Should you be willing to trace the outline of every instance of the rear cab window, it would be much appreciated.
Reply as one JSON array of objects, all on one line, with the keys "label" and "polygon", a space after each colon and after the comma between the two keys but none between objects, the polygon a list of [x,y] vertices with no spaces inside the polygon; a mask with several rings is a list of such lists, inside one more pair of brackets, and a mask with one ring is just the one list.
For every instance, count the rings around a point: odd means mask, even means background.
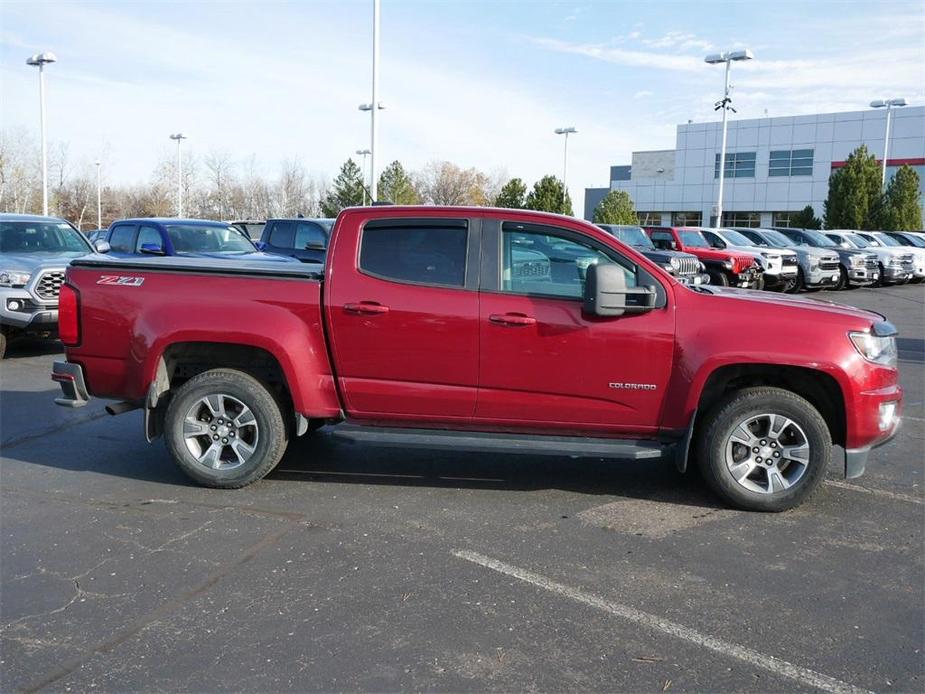
[{"label": "rear cab window", "polygon": [[451,220],[439,219],[409,220],[398,219],[371,221],[364,226],[360,243],[359,268],[362,273],[390,281],[445,287],[463,288],[466,284],[467,258],[469,254],[469,224],[467,220]]}]

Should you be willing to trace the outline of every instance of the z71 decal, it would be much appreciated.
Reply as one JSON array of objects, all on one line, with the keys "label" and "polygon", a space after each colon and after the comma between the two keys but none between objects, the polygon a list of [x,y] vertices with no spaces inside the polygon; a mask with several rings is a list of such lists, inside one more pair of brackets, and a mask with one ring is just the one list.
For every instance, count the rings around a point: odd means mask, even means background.
[{"label": "z71 decal", "polygon": [[113,285],[137,287],[142,285],[144,281],[145,277],[121,276],[104,275],[95,283],[99,285]]}]

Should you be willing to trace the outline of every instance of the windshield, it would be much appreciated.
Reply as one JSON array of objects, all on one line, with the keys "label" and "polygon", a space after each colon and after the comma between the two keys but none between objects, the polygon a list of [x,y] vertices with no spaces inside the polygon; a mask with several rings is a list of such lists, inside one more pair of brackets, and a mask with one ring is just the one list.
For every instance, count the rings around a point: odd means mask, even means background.
[{"label": "windshield", "polygon": [[859,248],[866,248],[870,246],[870,244],[867,240],[860,236],[856,234],[846,234],[845,237],[854,245]]},{"label": "windshield", "polygon": [[902,237],[909,242],[905,245],[921,248],[925,248],[925,243],[922,239],[911,234]]},{"label": "windshield", "polygon": [[789,248],[797,246],[795,242],[783,234],[775,230],[763,230],[762,233],[763,238],[768,242],[773,244],[778,247],[785,247]]},{"label": "windshield", "polygon": [[251,253],[257,251],[252,243],[248,240],[235,228],[228,226],[185,225],[172,224],[167,226],[168,235],[176,253]]},{"label": "windshield", "polygon": [[700,232],[695,230],[680,230],[679,233],[684,246],[694,247],[709,248],[709,244]]},{"label": "windshield", "polygon": [[837,247],[837,244],[823,234],[817,231],[808,229],[801,230],[805,237],[810,241],[810,245],[821,247]]},{"label": "windshield", "polygon": [[654,249],[654,246],[651,240],[640,227],[632,226],[618,226],[612,225],[607,227],[608,231],[625,244],[632,246]]},{"label": "windshield", "polygon": [[888,235],[881,233],[875,236],[876,239],[882,242],[883,245],[897,247],[903,245]]},{"label": "windshield", "polygon": [[90,246],[81,234],[67,223],[58,221],[16,221],[12,222],[0,222],[0,253],[62,253],[67,252],[86,253],[91,252]]},{"label": "windshield", "polygon": [[754,245],[754,242],[741,233],[734,230],[724,229],[722,231],[722,235],[730,244],[740,246],[749,246]]}]

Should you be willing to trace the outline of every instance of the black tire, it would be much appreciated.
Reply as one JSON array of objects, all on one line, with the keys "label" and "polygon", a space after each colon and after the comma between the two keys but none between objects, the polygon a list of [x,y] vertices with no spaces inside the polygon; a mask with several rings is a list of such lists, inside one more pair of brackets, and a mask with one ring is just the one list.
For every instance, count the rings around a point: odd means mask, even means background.
[{"label": "black tire", "polygon": [[712,285],[726,287],[730,286],[730,283],[728,277],[725,273],[721,272],[708,272],[710,278],[710,282]]},{"label": "black tire", "polygon": [[0,359],[3,359],[5,356],[5,352],[7,344],[7,337],[4,332],[0,331]]},{"label": "black tire", "polygon": [[798,268],[797,275],[791,286],[786,292],[794,294],[798,293],[805,288],[805,283],[804,274],[802,268]]},{"label": "black tire", "polygon": [[881,287],[885,286],[884,277],[884,267],[882,263],[878,263],[879,272],[877,281],[870,286],[875,287]]},{"label": "black tire", "polygon": [[848,273],[846,268],[842,264],[839,267],[839,280],[833,288],[835,290],[841,290],[846,289],[849,283],[848,278]]},{"label": "black tire", "polygon": [[[210,487],[229,489],[241,488],[262,478],[276,466],[284,453],[288,443],[288,433],[279,402],[261,382],[246,373],[230,369],[214,369],[198,375],[186,382],[174,393],[165,415],[164,430],[166,445],[174,460],[184,473],[199,484]],[[222,394],[235,400],[249,408],[256,422],[256,430],[249,435],[256,438],[253,451],[244,462],[236,462],[234,450],[230,446],[222,448],[222,455],[231,458],[227,463],[236,467],[214,469],[199,461],[186,444],[184,426],[188,412],[206,396]],[[241,441],[249,434],[240,433]],[[211,433],[204,436],[207,442]],[[244,432],[246,424],[239,431]]]},{"label": "black tire", "polygon": [[[808,500],[818,489],[831,459],[832,441],[827,425],[817,410],[806,400],[790,391],[771,387],[752,387],[736,391],[725,397],[704,416],[698,430],[696,444],[697,458],[701,473],[711,489],[730,505],[743,510],[770,512],[779,512],[793,508]],[[760,419],[764,414],[783,415],[796,424],[809,447],[808,459],[801,473],[789,487],[774,491],[754,491],[736,480],[726,463],[727,444],[740,423],[754,417]],[[746,483],[761,487],[761,475],[765,477],[770,487],[770,476],[761,465],[754,464],[755,481],[746,478]],[[800,463],[784,463],[793,466],[791,474],[801,471]],[[782,431],[798,433],[788,425]],[[754,453],[747,452],[752,462]],[[760,452],[765,452],[765,446],[761,446]]]},{"label": "black tire", "polygon": [[762,274],[755,282],[755,286],[754,289],[759,290],[765,290],[765,280]]}]

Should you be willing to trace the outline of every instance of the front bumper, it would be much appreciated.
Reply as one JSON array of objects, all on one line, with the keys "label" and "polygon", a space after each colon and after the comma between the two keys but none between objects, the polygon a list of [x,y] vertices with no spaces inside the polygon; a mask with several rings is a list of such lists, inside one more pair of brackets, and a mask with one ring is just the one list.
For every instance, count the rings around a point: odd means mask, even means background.
[{"label": "front bumper", "polygon": [[682,284],[688,286],[699,286],[709,284],[710,279],[708,274],[702,273],[703,274],[685,275],[683,276],[675,275],[675,278]]},{"label": "front bumper", "polygon": [[877,282],[880,278],[879,268],[874,269],[864,266],[850,266],[848,273],[848,279],[850,284],[860,286],[868,285]]},{"label": "front bumper", "polygon": [[913,274],[912,270],[904,266],[885,266],[883,272],[883,281],[892,283],[912,280]]},{"label": "front bumper", "polygon": [[807,286],[818,287],[832,286],[837,285],[840,278],[840,272],[839,268],[829,269],[816,268],[811,270],[804,275],[804,282]]},{"label": "front bumper", "polygon": [[77,364],[55,361],[53,367],[51,378],[60,384],[62,392],[62,397],[54,399],[55,404],[66,407],[76,408],[84,406],[88,403],[90,398],[85,382],[82,367]]},{"label": "front bumper", "polygon": [[762,271],[756,268],[752,268],[740,273],[738,273],[733,275],[735,281],[734,284],[739,287],[751,287],[756,286],[759,279],[763,273]]},{"label": "front bumper", "polygon": [[58,309],[57,302],[38,302],[28,291],[19,289],[2,289],[0,293],[0,324],[31,332],[56,332],[58,319]]}]

